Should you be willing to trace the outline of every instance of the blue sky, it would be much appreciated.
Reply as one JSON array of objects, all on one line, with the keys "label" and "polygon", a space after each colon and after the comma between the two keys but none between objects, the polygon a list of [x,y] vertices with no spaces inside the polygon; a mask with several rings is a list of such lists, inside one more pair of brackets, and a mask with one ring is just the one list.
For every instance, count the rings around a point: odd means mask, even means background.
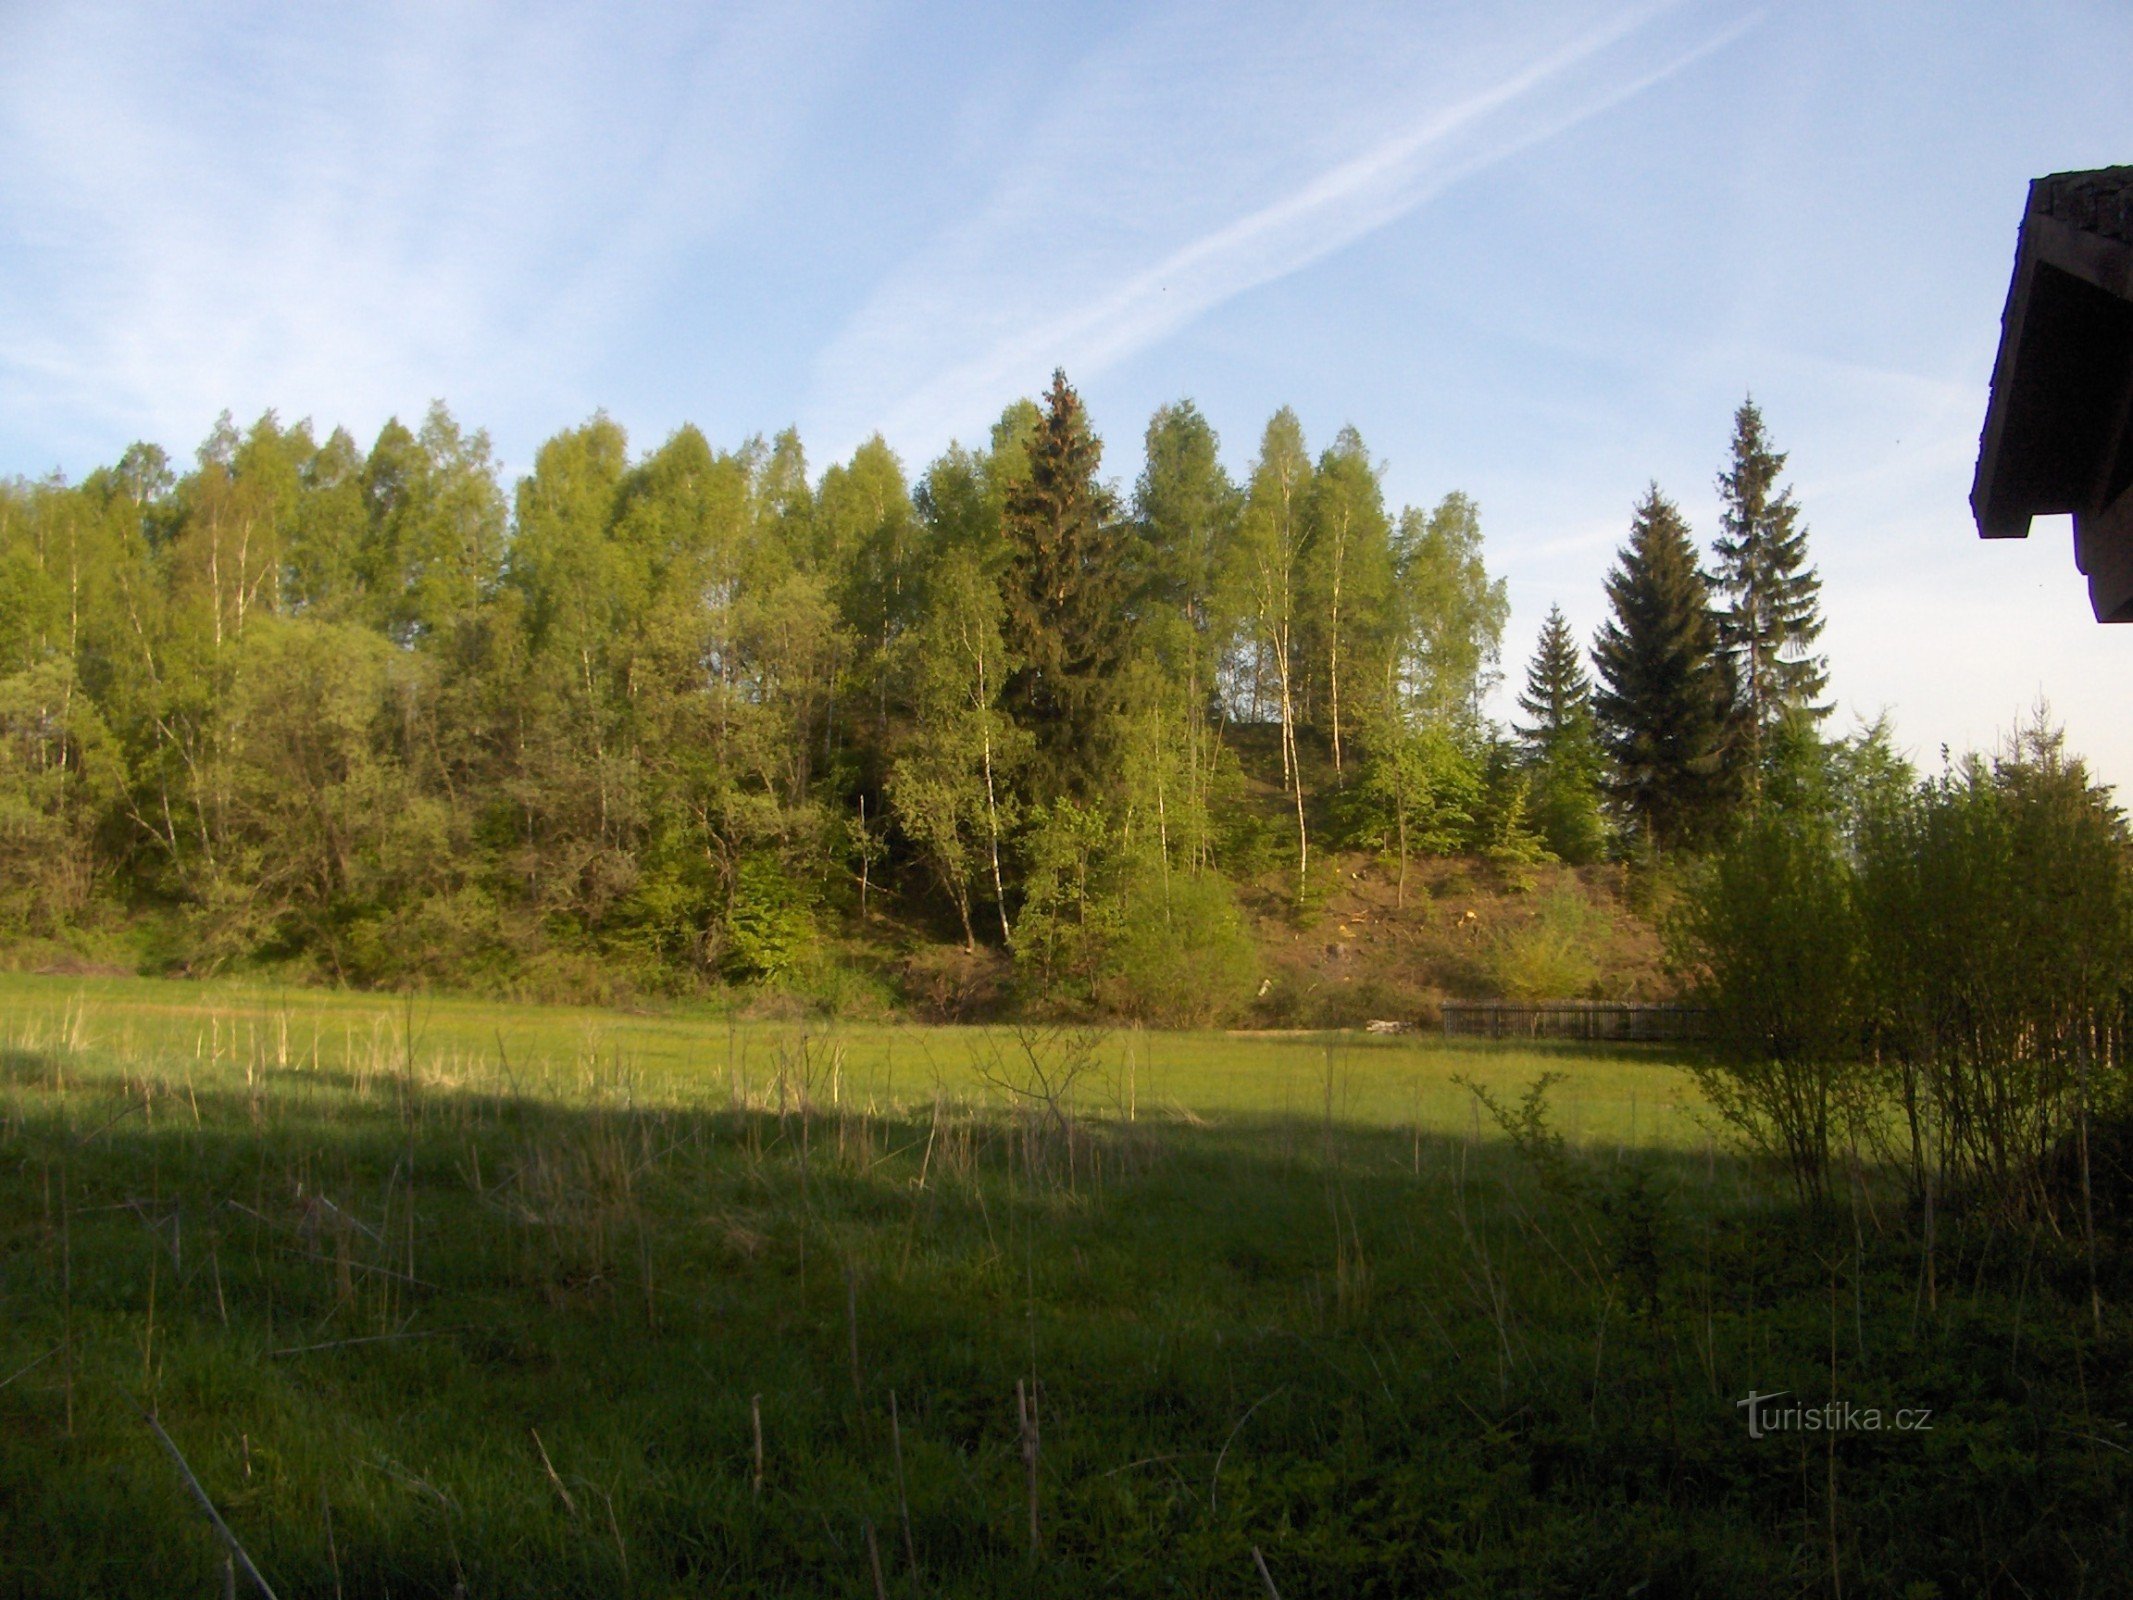
[{"label": "blue sky", "polygon": [[361,438],[442,396],[520,471],[542,437],[603,407],[648,448],[686,419],[727,445],[797,422],[818,470],[878,427],[913,470],[1065,365],[1128,482],[1153,407],[1193,396],[1241,469],[1273,409],[1293,404],[1316,444],[1352,421],[1384,463],[1395,503],[1473,493],[1514,607],[1504,666],[1514,681],[1552,600],[1589,636],[1633,500],[1655,479],[1709,536],[1732,408],[1752,389],[1790,463],[1822,571],[1839,727],[1885,707],[1918,759],[1990,743],[2042,695],[2101,774],[2133,792],[2133,630],[2092,624],[2064,525],[2042,524],[2027,543],[1980,544],[1965,503],[2025,182],[2043,172],[2133,160],[2133,6],[1817,0],[1267,6],[1179,2],[1042,7],[742,4],[711,7],[0,4],[0,474],[83,473],[142,436],[188,454],[221,410],[345,423]]}]

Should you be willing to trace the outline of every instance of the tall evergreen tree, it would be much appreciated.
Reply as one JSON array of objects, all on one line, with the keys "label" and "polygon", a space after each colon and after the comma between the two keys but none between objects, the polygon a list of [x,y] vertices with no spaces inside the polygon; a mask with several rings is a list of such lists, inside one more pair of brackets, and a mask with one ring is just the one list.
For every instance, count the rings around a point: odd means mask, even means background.
[{"label": "tall evergreen tree", "polygon": [[1080,400],[1062,371],[1055,371],[1040,421],[1028,442],[1028,472],[1008,489],[1003,523],[1012,558],[1003,580],[1006,647],[1023,664],[1006,685],[1005,707],[1035,737],[1048,781],[1075,791],[1088,788],[1097,737],[1125,648],[1129,620],[1120,523],[1113,495],[1096,478],[1102,445],[1090,429]]},{"label": "tall evergreen tree", "polygon": [[1819,606],[1820,579],[1806,557],[1806,532],[1789,489],[1777,486],[1787,456],[1772,449],[1759,409],[1749,397],[1735,413],[1730,466],[1717,477],[1721,501],[1721,533],[1713,545],[1719,561],[1714,583],[1726,602],[1719,615],[1719,638],[1735,683],[1740,734],[1737,747],[1748,786],[1759,792],[1763,767],[1772,753],[1771,730],[1791,717],[1818,722],[1831,708],[1819,702],[1828,682],[1826,658],[1812,653],[1823,627]]},{"label": "tall evergreen tree", "polygon": [[1654,484],[1636,508],[1630,537],[1605,585],[1615,615],[1602,626],[1593,650],[1600,683],[1593,700],[1603,746],[1612,763],[1608,788],[1635,832],[1655,849],[1695,843],[1709,831],[1723,796],[1731,688],[1721,660],[1708,590],[1686,521]]},{"label": "tall evergreen tree", "polygon": [[1565,861],[1578,864],[1596,859],[1605,841],[1599,802],[1601,757],[1592,707],[1592,686],[1583,665],[1582,654],[1558,605],[1550,608],[1518,703],[1529,720],[1518,729],[1532,786],[1529,798],[1533,821],[1552,852]]}]

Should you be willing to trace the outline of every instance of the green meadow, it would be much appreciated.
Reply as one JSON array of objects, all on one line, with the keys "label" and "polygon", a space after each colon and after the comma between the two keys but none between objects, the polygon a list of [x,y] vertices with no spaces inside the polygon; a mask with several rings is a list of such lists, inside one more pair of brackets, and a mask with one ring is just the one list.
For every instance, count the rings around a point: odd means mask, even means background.
[{"label": "green meadow", "polygon": [[[1408,1037],[931,1028],[584,1010],[185,983],[0,977],[0,1592],[81,1595],[209,1593],[263,1579],[276,1595],[601,1595],[2112,1594],[2133,1531],[2126,1336],[2092,1317],[2076,1253],[1943,1221],[1930,1264],[1896,1194],[1856,1172],[1834,1214],[1806,1216],[1714,1134],[1678,1061],[1638,1049],[1515,1047]],[[1842,1429],[1748,1428],[1743,1396],[1851,1405]]]}]

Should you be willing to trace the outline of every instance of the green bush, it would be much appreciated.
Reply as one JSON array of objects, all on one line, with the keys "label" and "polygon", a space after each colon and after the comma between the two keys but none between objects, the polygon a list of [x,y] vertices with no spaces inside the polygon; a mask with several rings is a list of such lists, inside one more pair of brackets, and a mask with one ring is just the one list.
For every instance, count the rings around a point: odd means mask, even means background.
[{"label": "green bush", "polygon": [[1110,944],[1095,996],[1108,1009],[1133,1019],[1166,1026],[1209,1026],[1232,1019],[1250,999],[1256,970],[1254,952],[1228,884],[1214,873],[1174,873],[1168,884],[1142,884]]},{"label": "green bush", "polygon": [[1805,1200],[1825,1201],[1833,1139],[1865,1113],[1867,1089],[1862,1061],[1861,936],[1850,869],[1832,832],[1810,820],[1765,812],[1750,816],[1689,886],[1671,928],[1677,959],[1690,975],[1694,995],[1711,1013],[1715,1054],[1693,1068],[1712,1107],[1753,1146],[1783,1163]]},{"label": "green bush", "polygon": [[2020,733],[2011,749],[1989,764],[1974,759],[1922,787],[1904,805],[1885,808],[1861,830],[1859,880],[1879,1054],[1888,1064],[1890,1097],[1904,1107],[1913,1185],[1959,1186],[2003,1214],[2049,1209],[2043,1174],[2059,1141],[2076,1134],[2085,1111],[2126,1092],[2124,1040],[2128,978],[2133,974],[2133,881],[2125,819],[2041,722]]},{"label": "green bush", "polygon": [[1530,921],[1499,931],[1487,952],[1486,969],[1497,990],[1506,998],[1516,1000],[1565,999],[1590,995],[1601,975],[1601,947],[1607,932],[1605,917],[1573,887],[1558,887],[1540,900]]},{"label": "green bush", "polygon": [[808,895],[783,862],[769,854],[756,854],[743,859],[725,922],[721,969],[732,980],[764,983],[791,975],[804,964],[815,948],[815,929]]}]

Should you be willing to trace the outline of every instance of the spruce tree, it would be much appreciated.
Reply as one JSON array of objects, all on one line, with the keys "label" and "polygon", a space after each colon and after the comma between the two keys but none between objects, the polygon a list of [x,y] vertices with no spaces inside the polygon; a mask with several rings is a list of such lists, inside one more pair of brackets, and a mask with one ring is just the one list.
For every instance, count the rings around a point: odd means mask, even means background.
[{"label": "spruce tree", "polygon": [[1007,490],[1003,522],[1011,559],[1003,580],[1005,644],[1022,665],[1005,687],[1004,706],[1036,739],[1045,782],[1070,792],[1087,792],[1096,763],[1096,743],[1126,646],[1129,577],[1115,498],[1096,478],[1102,445],[1090,429],[1081,402],[1061,371],[1055,371],[1040,420],[1027,445],[1028,471]]},{"label": "spruce tree", "polygon": [[1718,476],[1722,529],[1714,545],[1719,565],[1713,581],[1726,602],[1718,617],[1720,643],[1736,687],[1737,749],[1748,787],[1760,793],[1763,769],[1776,750],[1771,731],[1788,719],[1801,718],[1809,728],[1831,710],[1819,701],[1828,684],[1826,659],[1812,652],[1824,626],[1819,609],[1820,577],[1806,559],[1806,532],[1789,489],[1777,486],[1787,455],[1772,450],[1760,411],[1750,397],[1736,410],[1730,467]]},{"label": "spruce tree", "polygon": [[1724,793],[1731,685],[1718,652],[1716,623],[1687,523],[1654,483],[1635,510],[1631,535],[1605,585],[1615,615],[1599,631],[1593,654],[1600,678],[1593,705],[1611,768],[1607,786],[1631,828],[1650,848],[1663,849],[1695,844],[1709,833]]},{"label": "spruce tree", "polygon": [[1604,844],[1599,787],[1601,759],[1592,707],[1592,685],[1584,669],[1581,652],[1558,605],[1550,608],[1518,704],[1530,720],[1518,729],[1531,786],[1530,801],[1533,822],[1555,856],[1579,865],[1597,858]]}]

